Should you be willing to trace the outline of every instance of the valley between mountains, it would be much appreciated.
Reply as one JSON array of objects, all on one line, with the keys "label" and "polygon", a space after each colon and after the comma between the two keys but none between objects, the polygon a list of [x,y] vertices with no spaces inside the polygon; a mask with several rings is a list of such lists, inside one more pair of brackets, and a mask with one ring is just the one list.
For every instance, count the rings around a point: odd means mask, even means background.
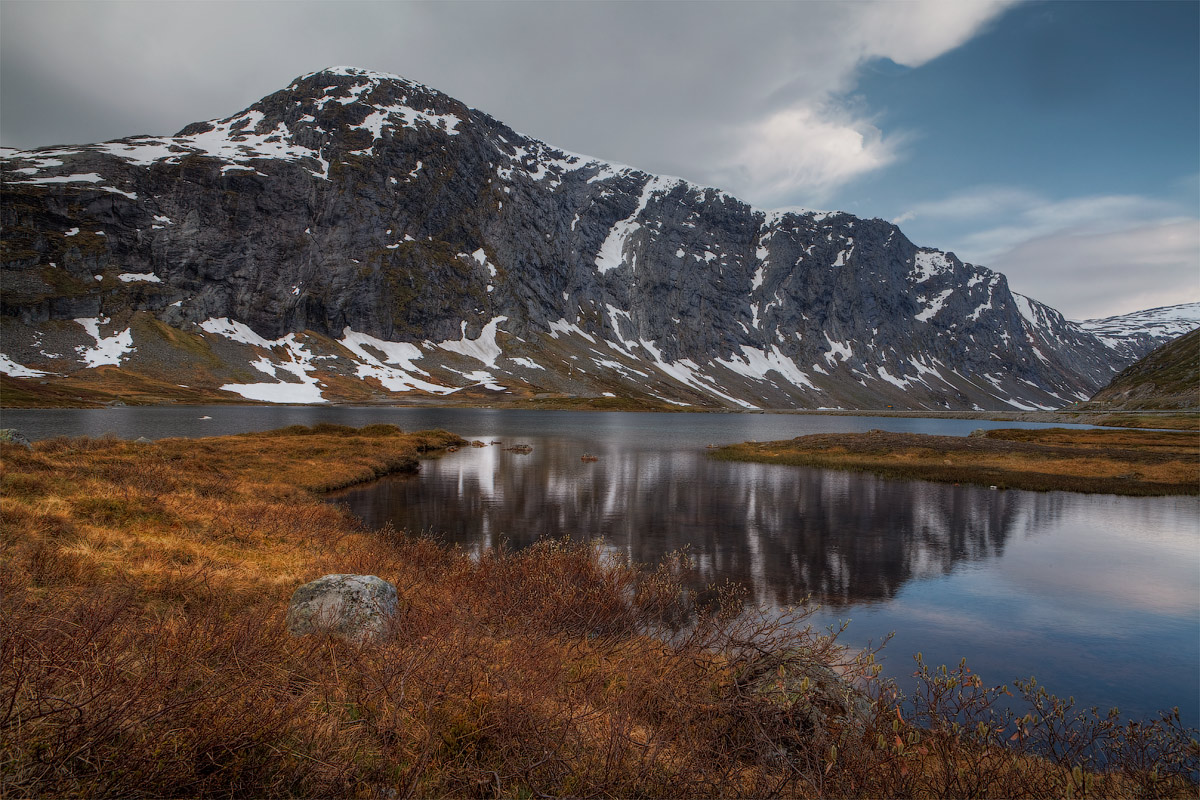
[{"label": "valley between mountains", "polygon": [[393,76],[340,66],[307,75],[229,118],[191,124],[173,136],[138,136],[103,143],[2,151],[3,295],[0,304],[0,364],[6,405],[68,405],[131,402],[393,403],[520,400],[599,401],[622,407],[780,409],[1048,410],[1088,399],[1115,374],[1156,347],[1200,324],[1200,303],[1078,324],[1010,288],[1004,275],[909,241],[892,223],[836,212],[759,210],[724,192],[559,150],[430,88]]}]

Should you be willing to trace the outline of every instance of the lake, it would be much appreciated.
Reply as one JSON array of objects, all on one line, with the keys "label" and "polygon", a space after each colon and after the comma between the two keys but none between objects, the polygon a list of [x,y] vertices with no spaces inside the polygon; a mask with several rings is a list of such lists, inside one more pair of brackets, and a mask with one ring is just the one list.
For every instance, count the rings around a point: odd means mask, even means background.
[{"label": "lake", "polygon": [[[1200,500],[1002,491],[782,466],[715,462],[706,457],[706,444],[779,439],[810,433],[885,430],[964,435],[977,428],[1039,426],[966,420],[755,414],[655,414],[505,410],[216,406],[4,411],[2,424],[35,438],[113,432],[126,438],[215,435],[326,421],[354,425],[389,421],[406,429],[441,428],[497,445],[460,451],[424,461],[420,475],[392,477],[332,496],[372,526],[391,524],[476,551],[506,543],[519,548],[547,535],[602,540],[605,546],[648,565],[684,548],[696,564],[697,585],[732,580],[747,586],[753,601],[770,607],[796,603],[809,594],[822,605],[821,624],[851,620],[843,641],[858,646],[896,632],[882,657],[886,673],[904,679],[912,670],[911,654],[921,650],[929,664],[967,662],[991,684],[1034,675],[1053,692],[1138,717],[1178,704],[1186,725],[1200,725]],[[528,455],[502,450],[517,442],[534,446]]]}]

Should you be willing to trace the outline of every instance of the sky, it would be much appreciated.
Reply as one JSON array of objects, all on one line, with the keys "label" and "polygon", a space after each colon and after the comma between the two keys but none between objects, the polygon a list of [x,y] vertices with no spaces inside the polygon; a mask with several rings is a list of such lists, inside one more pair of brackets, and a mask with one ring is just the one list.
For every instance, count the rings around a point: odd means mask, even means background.
[{"label": "sky", "polygon": [[22,148],[176,132],[190,122],[230,116],[307,72],[338,64],[398,74],[445,92],[531,136],[571,151],[723,188],[758,207],[835,209],[896,222],[912,241],[1003,272],[1014,290],[1047,303],[1076,320],[1200,300],[1200,2],[913,0],[902,2],[686,2],[258,2],[140,2],[0,0],[0,145]]}]

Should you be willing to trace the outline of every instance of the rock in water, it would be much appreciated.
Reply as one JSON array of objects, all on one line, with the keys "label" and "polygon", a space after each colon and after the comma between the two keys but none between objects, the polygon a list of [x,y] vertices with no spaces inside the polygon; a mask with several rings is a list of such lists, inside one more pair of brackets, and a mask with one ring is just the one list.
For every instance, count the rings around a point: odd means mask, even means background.
[{"label": "rock in water", "polygon": [[330,574],[301,586],[292,594],[287,613],[287,625],[289,633],[296,636],[322,632],[327,632],[356,641],[360,641],[382,633],[398,605],[397,591],[393,585],[376,576],[348,574]]},{"label": "rock in water", "polygon": [[30,441],[16,429],[9,429],[0,429],[0,442],[4,442],[21,445],[27,448],[31,447]]}]

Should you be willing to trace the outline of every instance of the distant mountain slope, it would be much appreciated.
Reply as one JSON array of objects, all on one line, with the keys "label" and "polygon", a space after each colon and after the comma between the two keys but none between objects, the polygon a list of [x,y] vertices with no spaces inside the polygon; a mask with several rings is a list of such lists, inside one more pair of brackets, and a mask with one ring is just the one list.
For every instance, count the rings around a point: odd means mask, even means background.
[{"label": "distant mountain slope", "polygon": [[1091,403],[1124,410],[1157,409],[1185,409],[1200,408],[1200,327],[1156,349],[1144,358],[1119,373],[1110,384],[1091,398]]},{"label": "distant mountain slope", "polygon": [[306,75],[233,117],[190,125],[172,137],[136,137],[99,144],[3,152],[3,296],[0,300],[1,371],[17,381],[135,383],[187,398],[206,393],[271,402],[382,401],[449,394],[636,398],[685,405],[732,407],[1054,408],[1089,396],[1130,360],[1044,304],[1010,293],[1005,276],[934,249],[914,246],[895,225],[836,212],[758,210],[721,191],[565,152],[525,136],[441,93],[401,78],[342,67]]},{"label": "distant mountain slope", "polygon": [[1144,310],[1106,318],[1087,320],[1077,323],[1081,328],[1095,335],[1111,347],[1134,358],[1141,358],[1160,346],[1200,326],[1200,303],[1189,303]]}]

